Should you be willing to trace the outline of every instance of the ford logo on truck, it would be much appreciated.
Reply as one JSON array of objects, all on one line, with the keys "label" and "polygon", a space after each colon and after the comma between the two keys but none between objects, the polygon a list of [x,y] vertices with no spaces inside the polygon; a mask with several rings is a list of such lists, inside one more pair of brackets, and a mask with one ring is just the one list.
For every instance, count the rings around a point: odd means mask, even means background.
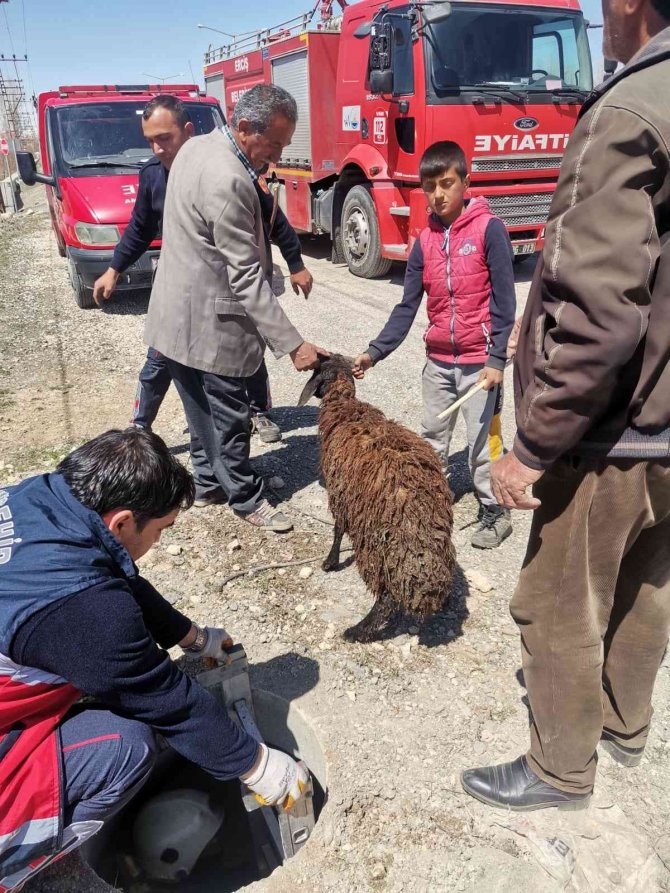
[{"label": "ford logo on truck", "polygon": [[513,123],[514,127],[519,130],[524,131],[530,131],[536,129],[539,125],[538,120],[532,117],[523,117],[516,119]]}]

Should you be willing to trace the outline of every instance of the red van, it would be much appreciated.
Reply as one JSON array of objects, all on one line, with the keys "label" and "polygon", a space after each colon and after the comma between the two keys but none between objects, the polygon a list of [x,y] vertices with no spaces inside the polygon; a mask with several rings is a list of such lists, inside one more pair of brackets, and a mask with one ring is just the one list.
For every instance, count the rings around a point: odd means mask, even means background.
[{"label": "red van", "polygon": [[[46,185],[52,224],[60,255],[68,258],[69,272],[77,303],[82,308],[93,307],[93,284],[110,264],[114,249],[130,219],[135,201],[140,167],[152,156],[140,126],[142,111],[150,99],[158,93],[174,94],[185,104],[196,135],[207,133],[224,123],[218,100],[201,94],[197,85],[104,86],[67,86],[39,95],[38,108],[42,173],[37,172],[34,156],[26,151],[17,153],[21,178],[28,186],[40,181]],[[157,240],[145,254],[120,277],[116,290],[147,288],[151,285],[153,259],[158,257],[160,244]]]}]

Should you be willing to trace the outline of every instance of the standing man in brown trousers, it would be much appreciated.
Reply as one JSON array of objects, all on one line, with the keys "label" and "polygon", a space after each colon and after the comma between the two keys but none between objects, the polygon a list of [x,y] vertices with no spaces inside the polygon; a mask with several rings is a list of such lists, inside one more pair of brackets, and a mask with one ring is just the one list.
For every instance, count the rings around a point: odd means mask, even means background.
[{"label": "standing man in brown trousers", "polygon": [[625,66],[587,100],[565,155],[547,227],[545,249],[532,286],[520,333],[515,376],[517,433],[513,451],[492,467],[493,490],[501,506],[535,510],[527,553],[510,609],[521,631],[524,676],[532,714],[530,752],[510,763],[465,771],[461,782],[467,792],[488,804],[522,811],[547,807],[580,808],[588,804],[594,785],[599,744],[624,766],[636,766],[642,758],[652,717],[651,692],[667,644],[670,612],[670,86],[670,0],[603,0],[605,56],[623,62]]}]

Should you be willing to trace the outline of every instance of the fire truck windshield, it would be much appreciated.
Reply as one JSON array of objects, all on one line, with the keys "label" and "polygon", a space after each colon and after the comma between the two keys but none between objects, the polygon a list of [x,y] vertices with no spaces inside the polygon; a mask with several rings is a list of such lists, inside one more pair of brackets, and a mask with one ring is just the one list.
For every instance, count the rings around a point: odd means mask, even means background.
[{"label": "fire truck windshield", "polygon": [[[83,103],[58,107],[52,110],[53,117],[50,121],[50,130],[59,167],[68,168],[71,175],[91,176],[99,168],[101,174],[110,174],[110,168],[137,168],[151,157],[151,152],[142,132],[141,117],[145,102],[116,101]],[[196,134],[206,133],[223,124],[219,109],[208,103],[184,102]]]},{"label": "fire truck windshield", "polygon": [[451,16],[423,28],[426,51],[428,99],[433,102],[454,101],[454,97],[471,91],[494,93],[511,101],[525,100],[527,94],[533,94],[533,101],[540,100],[543,93],[550,102],[553,94],[564,92],[586,93],[592,89],[592,70],[585,22],[581,14],[533,7],[453,4]]}]

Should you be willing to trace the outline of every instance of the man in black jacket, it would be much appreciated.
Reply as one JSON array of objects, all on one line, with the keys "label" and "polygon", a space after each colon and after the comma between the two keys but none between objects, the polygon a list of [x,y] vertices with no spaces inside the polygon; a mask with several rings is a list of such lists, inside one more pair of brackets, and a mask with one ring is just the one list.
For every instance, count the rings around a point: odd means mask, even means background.
[{"label": "man in black jacket", "polygon": [[[177,645],[194,655],[222,659],[232,641],[225,629],[198,626],[170,605],[139,573],[136,563],[194,500],[193,478],[154,433],[131,427],[123,431],[109,431],[82,445],[61,462],[56,473],[39,475],[0,492],[0,514],[5,532],[0,581],[0,889],[18,887],[38,864],[43,868],[73,834],[80,842],[126,803],[149,777],[156,753],[155,733],[159,733],[174,750],[218,779],[240,778],[269,804],[299,796],[307,774],[292,758],[258,743],[230,720],[226,711],[206,690],[183,674],[164,649]],[[76,705],[80,693],[95,697],[94,705]]]},{"label": "man in black jacket", "polygon": [[[98,306],[111,297],[121,274],[137,260],[161,234],[162,221],[169,171],[179,150],[193,134],[193,126],[181,101],[172,95],[158,95],[147,104],[142,117],[142,130],[155,156],[141,168],[137,197],[131,220],[115,250],[110,268],[95,282],[93,296]],[[299,239],[281,209],[274,209],[272,198],[259,182],[257,188],[267,233],[278,246],[289,268],[291,284],[295,293],[302,291],[306,299],[312,289],[312,276],[304,266]],[[144,367],[140,372],[133,413],[132,423],[142,428],[151,428],[171,381],[167,365],[159,352],[149,347]],[[268,372],[264,361],[249,383],[253,429],[264,443],[272,443],[281,440],[280,429],[267,414],[271,406]]]}]

